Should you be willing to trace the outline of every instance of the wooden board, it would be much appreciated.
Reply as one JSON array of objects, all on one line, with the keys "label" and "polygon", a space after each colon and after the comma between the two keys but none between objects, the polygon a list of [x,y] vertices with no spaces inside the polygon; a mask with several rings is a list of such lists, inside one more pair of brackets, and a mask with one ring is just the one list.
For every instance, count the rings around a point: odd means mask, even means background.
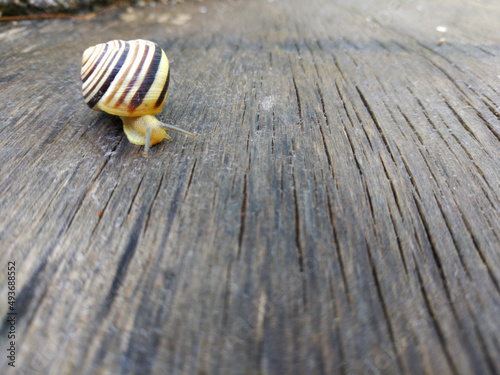
[{"label": "wooden board", "polygon": [[[0,239],[1,289],[0,372],[22,374],[490,374],[500,373],[500,69],[499,7],[495,2],[441,1],[350,2],[241,0],[192,2],[173,7],[157,4],[128,10],[117,8],[90,21],[70,20],[25,21],[0,24]],[[154,146],[147,159],[124,135],[119,118],[89,110],[81,97],[80,58],[84,48],[109,39],[151,39],[164,48],[171,62],[172,78],[166,105],[158,118],[199,134],[196,140],[173,133],[173,141]],[[7,264],[15,261],[15,371],[5,357],[9,344]]]}]

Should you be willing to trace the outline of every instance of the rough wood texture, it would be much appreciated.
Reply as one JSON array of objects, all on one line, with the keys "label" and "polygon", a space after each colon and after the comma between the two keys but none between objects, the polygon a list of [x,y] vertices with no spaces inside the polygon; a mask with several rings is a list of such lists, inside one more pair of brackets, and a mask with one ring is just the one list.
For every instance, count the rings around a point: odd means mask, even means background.
[{"label": "rough wood texture", "polygon": [[[497,31],[500,9],[494,2],[451,1],[349,2],[256,0],[161,6],[125,13],[117,9],[88,22],[67,20],[0,24],[0,211],[1,317],[7,314],[6,262],[17,262],[17,374],[496,374],[500,372],[500,122],[500,36]],[[82,51],[90,45],[111,39],[133,39],[139,37],[159,42],[171,59],[172,83],[161,119],[200,134],[196,141],[173,133],[174,141],[154,146],[147,159],[125,138],[118,118],[88,110],[81,97],[79,68]],[[0,346],[5,353],[7,325],[4,319],[0,335]],[[1,354],[0,373],[10,373],[5,357]],[[446,25],[446,34],[435,30]]]}]

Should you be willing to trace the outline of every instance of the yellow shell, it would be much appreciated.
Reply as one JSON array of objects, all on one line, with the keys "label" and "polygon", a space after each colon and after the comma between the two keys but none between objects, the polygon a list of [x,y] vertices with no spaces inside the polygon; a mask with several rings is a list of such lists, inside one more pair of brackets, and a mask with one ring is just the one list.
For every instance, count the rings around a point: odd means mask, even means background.
[{"label": "yellow shell", "polygon": [[88,106],[94,110],[101,111],[118,116],[135,117],[146,115],[153,115],[160,112],[165,102],[170,77],[169,64],[167,57],[162,49],[155,43],[141,39],[129,41],[115,40],[89,47],[83,54],[81,72],[83,96]]}]

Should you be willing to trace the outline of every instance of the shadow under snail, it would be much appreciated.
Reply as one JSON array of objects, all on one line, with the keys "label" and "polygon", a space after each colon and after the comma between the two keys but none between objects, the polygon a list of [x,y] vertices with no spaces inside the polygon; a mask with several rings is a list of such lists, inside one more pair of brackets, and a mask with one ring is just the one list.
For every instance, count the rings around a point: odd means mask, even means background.
[{"label": "shadow under snail", "polygon": [[171,130],[195,138],[196,135],[172,125],[164,124],[154,116],[162,110],[167,94],[170,76],[169,64],[166,54],[158,45],[152,42],[138,39],[129,41],[115,40],[90,47],[83,52],[81,75],[82,81],[82,92],[86,103],[91,109],[118,116],[122,119],[124,132],[131,143],[138,145],[144,145],[144,156],[148,156],[149,148],[165,139],[172,140],[164,130]]}]

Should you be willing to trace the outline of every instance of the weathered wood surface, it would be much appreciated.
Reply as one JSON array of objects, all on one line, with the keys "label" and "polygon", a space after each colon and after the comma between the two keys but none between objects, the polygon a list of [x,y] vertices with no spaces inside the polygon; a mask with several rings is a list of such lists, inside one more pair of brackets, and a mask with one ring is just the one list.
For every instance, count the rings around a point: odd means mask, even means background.
[{"label": "weathered wood surface", "polygon": [[[30,374],[364,374],[494,374],[500,372],[500,117],[500,36],[497,31],[500,9],[494,2],[450,1],[350,2],[252,1],[190,3],[174,8],[160,5],[127,13],[120,8],[88,22],[67,20],[0,24],[0,255],[1,267],[0,312],[2,317],[0,373]],[[174,141],[154,146],[148,159],[124,137],[119,119],[87,109],[80,94],[80,55],[87,46],[111,39],[132,39],[140,37],[159,42],[171,59],[172,81],[166,106],[159,118],[200,134],[196,141],[174,133]],[[17,280],[16,373],[7,366],[7,309],[6,262],[16,261]],[[446,34],[435,30],[446,25]]]}]

